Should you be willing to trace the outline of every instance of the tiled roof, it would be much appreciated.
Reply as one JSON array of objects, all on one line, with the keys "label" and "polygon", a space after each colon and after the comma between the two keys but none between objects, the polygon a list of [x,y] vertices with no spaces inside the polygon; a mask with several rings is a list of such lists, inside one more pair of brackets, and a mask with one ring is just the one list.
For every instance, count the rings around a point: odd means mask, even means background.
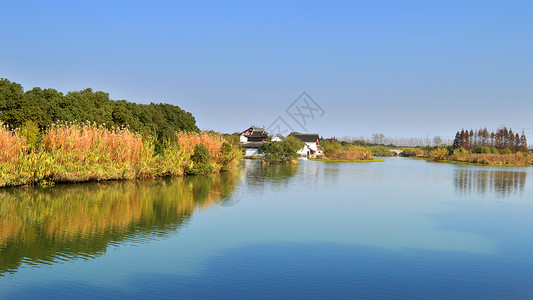
[{"label": "tiled roof", "polygon": [[319,135],[317,134],[295,134],[294,137],[297,138],[303,142],[307,143],[314,142],[318,141],[319,139]]},{"label": "tiled roof", "polygon": [[245,149],[246,148],[259,148],[265,143],[263,142],[248,142],[243,145]]}]

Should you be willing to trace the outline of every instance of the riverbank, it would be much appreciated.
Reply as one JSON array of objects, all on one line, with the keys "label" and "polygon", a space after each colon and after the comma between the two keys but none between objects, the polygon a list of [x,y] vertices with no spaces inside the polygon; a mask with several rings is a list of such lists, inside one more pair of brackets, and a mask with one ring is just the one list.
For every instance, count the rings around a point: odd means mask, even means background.
[{"label": "riverbank", "polygon": [[455,149],[452,154],[447,148],[437,148],[425,152],[421,158],[438,162],[454,163],[487,166],[500,166],[523,167],[528,167],[533,166],[533,155],[528,152],[521,152],[511,153],[509,150],[508,153],[472,153],[471,151],[467,151],[463,149]]},{"label": "riverbank", "polygon": [[125,128],[119,129],[109,129],[102,126],[87,123],[85,124],[66,124],[54,125],[38,136],[32,138],[27,131],[17,130],[12,132],[0,124],[0,187],[32,185],[51,185],[58,183],[121,180],[167,176],[180,176],[190,174],[210,174],[231,169],[239,162],[242,155],[240,148],[227,142],[221,135],[211,133],[181,132],[175,134],[175,140],[167,142],[159,153],[155,152],[154,142],[155,138],[150,135],[140,135]]},{"label": "riverbank", "polygon": [[374,159],[376,158],[369,160],[342,160],[328,159],[314,158],[310,158],[307,160],[315,161],[334,162],[383,162],[386,160],[382,159]]},{"label": "riverbank", "polygon": [[420,160],[424,160],[429,162],[440,163],[446,163],[464,165],[486,166],[497,167],[533,167],[533,165],[510,164],[490,164],[470,162],[466,161],[444,160],[435,160],[431,158],[425,157],[406,157],[408,158]]}]

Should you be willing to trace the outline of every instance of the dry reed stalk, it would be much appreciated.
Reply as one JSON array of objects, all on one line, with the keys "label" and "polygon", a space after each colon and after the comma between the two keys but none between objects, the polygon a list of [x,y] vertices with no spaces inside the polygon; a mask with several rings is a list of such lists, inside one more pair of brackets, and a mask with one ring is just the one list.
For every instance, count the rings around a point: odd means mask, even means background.
[{"label": "dry reed stalk", "polygon": [[0,122],[0,162],[16,161],[20,155],[26,151],[27,142],[24,138],[20,136],[15,132],[11,131]]},{"label": "dry reed stalk", "polygon": [[46,151],[51,152],[58,151],[65,154],[76,153],[83,162],[86,155],[90,153],[97,154],[107,157],[112,161],[126,163],[134,165],[140,161],[142,154],[143,142],[141,136],[133,133],[126,128],[116,129],[117,128],[108,129],[103,126],[98,126],[94,124],[87,123],[82,125],[70,124],[53,125],[43,136],[43,143]]},{"label": "dry reed stalk", "polygon": [[221,147],[224,142],[222,138],[217,136],[202,132],[203,133],[185,132],[180,132],[176,134],[179,146],[185,153],[192,154],[194,151],[194,147],[199,144],[204,144],[209,151],[211,158],[211,162],[219,162],[221,155]]},{"label": "dry reed stalk", "polygon": [[374,159],[369,151],[357,150],[351,150],[349,151],[341,151],[332,155],[331,155],[327,158],[334,160],[369,160]]},{"label": "dry reed stalk", "polygon": [[471,154],[463,153],[465,154],[457,153],[450,156],[451,160],[467,162],[485,164],[518,165],[533,165],[533,156],[527,156],[521,153],[511,154],[479,154],[475,153]]}]

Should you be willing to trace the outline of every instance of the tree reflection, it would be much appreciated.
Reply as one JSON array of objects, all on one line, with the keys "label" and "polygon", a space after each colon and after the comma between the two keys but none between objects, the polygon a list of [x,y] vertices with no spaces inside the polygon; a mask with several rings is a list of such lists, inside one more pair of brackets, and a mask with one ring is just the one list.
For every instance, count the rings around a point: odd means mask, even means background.
[{"label": "tree reflection", "polygon": [[51,188],[27,188],[5,189],[0,191],[0,276],[7,272],[15,272],[22,262],[33,264],[51,263],[59,260],[84,259],[95,257],[104,253],[108,245],[125,241],[136,241],[156,238],[170,233],[178,229],[188,220],[195,210],[223,204],[234,191],[240,177],[240,171],[207,176],[196,176],[180,178],[166,178],[150,181],[109,182],[68,185],[61,185]]},{"label": "tree reflection", "polygon": [[456,190],[463,194],[474,194],[474,193],[483,195],[489,193],[493,193],[499,197],[508,197],[514,194],[520,194],[523,192],[526,182],[527,172],[488,170],[456,170],[454,181],[455,187]]},{"label": "tree reflection", "polygon": [[253,192],[262,192],[266,182],[271,186],[275,188],[278,187],[284,187],[288,186],[291,177],[293,177],[298,171],[298,165],[290,164],[263,164],[261,160],[245,160],[243,169],[246,186],[249,189]]}]

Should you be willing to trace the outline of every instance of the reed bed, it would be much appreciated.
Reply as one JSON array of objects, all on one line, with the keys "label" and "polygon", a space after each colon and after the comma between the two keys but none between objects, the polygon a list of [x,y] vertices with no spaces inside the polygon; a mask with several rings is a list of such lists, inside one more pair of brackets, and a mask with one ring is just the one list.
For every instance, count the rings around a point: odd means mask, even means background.
[{"label": "reed bed", "polygon": [[222,137],[202,132],[203,133],[189,132],[180,132],[176,134],[177,138],[178,144],[183,151],[188,154],[192,155],[195,147],[199,144],[204,144],[209,151],[211,158],[211,163],[218,163],[221,156],[221,148],[224,141]]},{"label": "reed bed", "polygon": [[0,162],[4,162],[17,160],[21,157],[19,156],[26,151],[26,140],[22,137],[14,132],[10,131],[5,125],[0,122]]},{"label": "reed bed", "polygon": [[125,163],[131,165],[135,165],[141,158],[143,143],[141,136],[133,133],[126,128],[114,129],[116,128],[108,129],[103,126],[99,126],[95,124],[88,123],[81,125],[74,124],[54,125],[43,135],[43,142],[45,150],[51,153],[57,151],[66,154],[76,153],[80,161],[85,161],[85,156],[91,153],[99,153],[102,159]]},{"label": "reed bed", "polygon": [[235,166],[237,161],[242,157],[242,151],[237,147],[233,146],[226,142],[224,138],[216,134],[212,134],[203,132],[202,133],[188,132],[180,132],[176,134],[179,148],[188,161],[191,155],[193,155],[195,147],[200,144],[205,145],[210,154],[210,161],[214,168],[214,172],[218,172],[222,170],[227,170]]},{"label": "reed bed", "polygon": [[513,154],[489,154],[467,153],[455,153],[449,156],[448,160],[463,162],[475,163],[479,164],[498,165],[533,165],[533,155],[526,155],[520,152]]},{"label": "reed bed", "polygon": [[328,159],[333,160],[373,160],[374,158],[372,155],[371,151],[365,148],[358,146],[351,146],[347,150],[338,152],[329,156],[328,155]]},{"label": "reed bed", "polygon": [[177,142],[168,142],[160,154],[155,154],[153,137],[143,137],[125,128],[107,128],[103,125],[87,124],[62,123],[53,125],[40,136],[35,146],[27,147],[26,137],[19,131],[10,131],[0,123],[0,187],[6,186],[29,185],[39,184],[44,185],[60,182],[77,182],[142,178],[172,175],[183,175],[186,168],[191,165],[191,157],[194,153],[194,147],[199,144],[205,145],[210,153],[210,159],[214,167],[213,172],[230,169],[241,155],[239,149],[226,143],[222,137],[213,134],[181,132],[177,134]]}]

